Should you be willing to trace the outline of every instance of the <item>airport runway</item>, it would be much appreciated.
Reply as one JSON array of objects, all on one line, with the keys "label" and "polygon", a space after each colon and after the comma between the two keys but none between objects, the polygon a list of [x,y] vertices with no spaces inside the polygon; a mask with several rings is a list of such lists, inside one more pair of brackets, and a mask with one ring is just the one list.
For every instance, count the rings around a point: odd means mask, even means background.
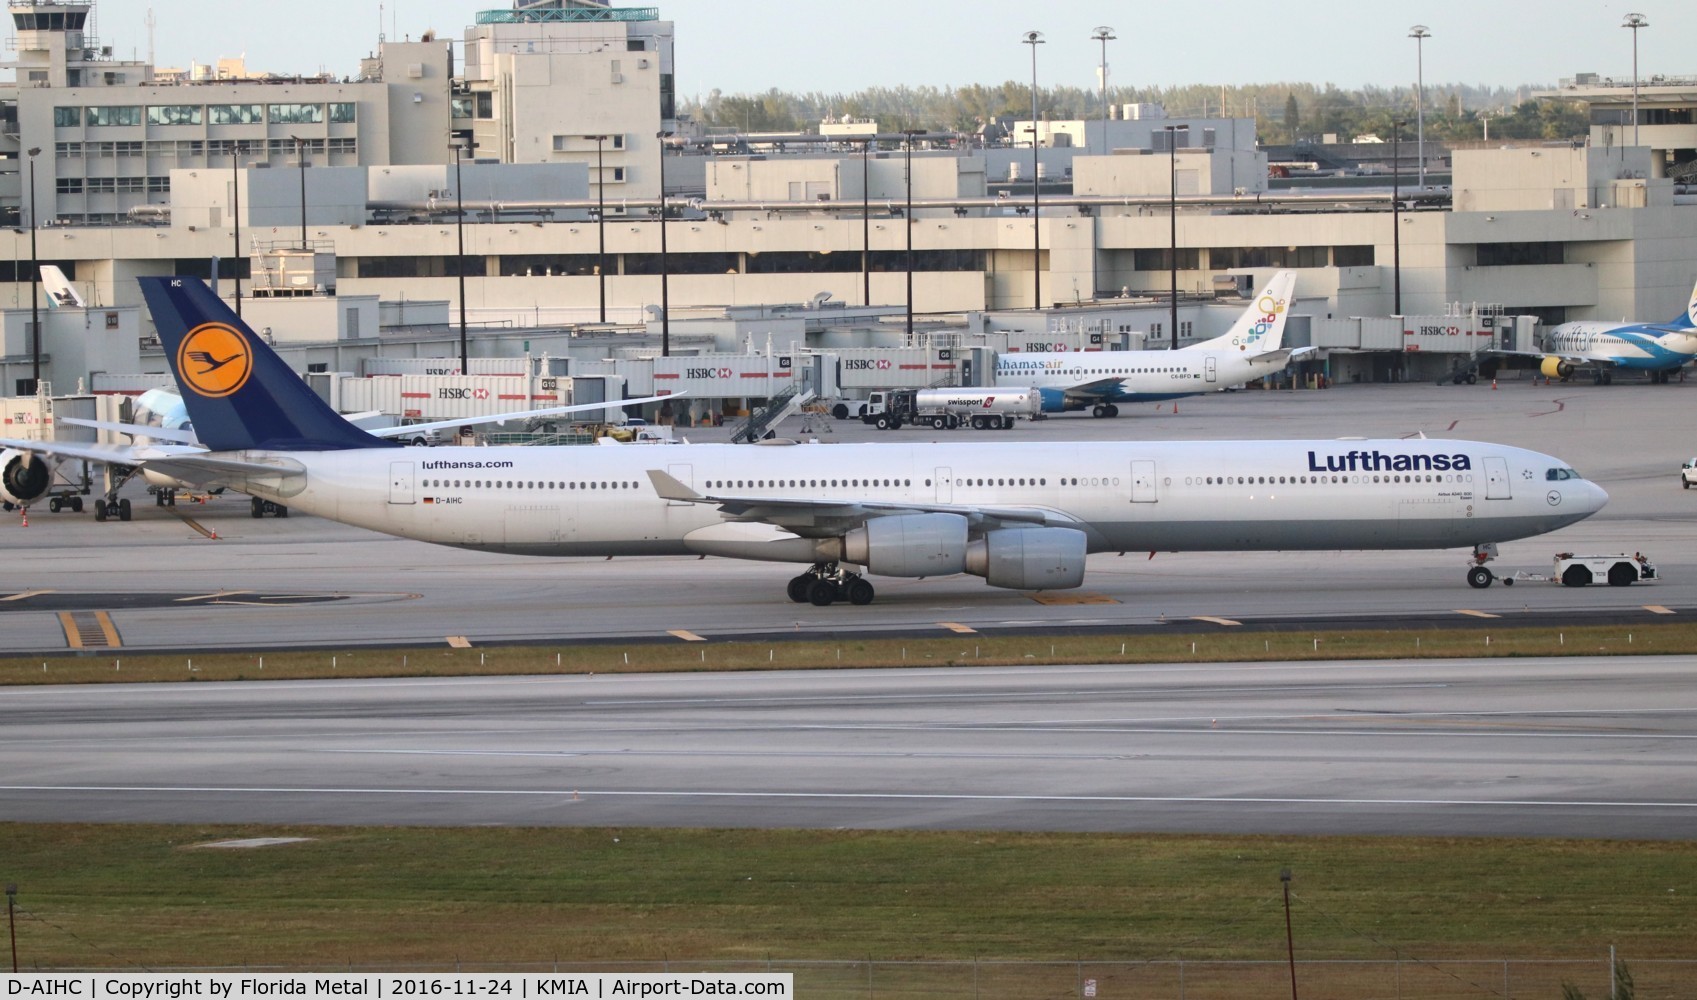
[{"label": "airport runway", "polygon": [[1689,656],[1510,660],[1014,668],[49,687],[10,690],[0,742],[0,815],[20,821],[325,824],[765,827],[1687,838],[1697,816],[1697,668]]},{"label": "airport runway", "polygon": [[[91,516],[32,511],[27,529],[15,513],[0,517],[0,550],[7,564],[0,592],[0,632],[10,653],[66,653],[78,641],[85,649],[174,650],[436,644],[461,635],[478,644],[672,638],[679,629],[708,639],[960,631],[1301,627],[1346,624],[1649,622],[1697,613],[1697,492],[1680,489],[1676,470],[1697,448],[1690,415],[1697,410],[1697,384],[1540,385],[1507,380],[1497,389],[1423,384],[1350,386],[1324,391],[1217,394],[1132,410],[1115,421],[1070,415],[998,432],[954,431],[955,439],[1229,438],[1450,436],[1498,441],[1557,454],[1610,491],[1611,503],[1599,516],[1554,534],[1504,545],[1497,572],[1546,572],[1555,551],[1644,552],[1659,565],[1664,579],[1653,586],[1568,588],[1539,583],[1474,591],[1463,583],[1466,551],[1367,553],[1128,554],[1092,556],[1084,589],[1036,597],[990,588],[973,576],[921,581],[875,577],[879,598],[871,607],[794,605],[782,593],[794,566],[693,559],[554,560],[487,555],[402,541],[305,517],[253,520],[240,496],[164,511],[133,487],[136,521],[96,523]],[[939,437],[927,428],[888,432],[837,421],[820,441]],[[725,439],[726,428],[683,431],[698,440]],[[794,418],[781,432],[800,436]]]}]

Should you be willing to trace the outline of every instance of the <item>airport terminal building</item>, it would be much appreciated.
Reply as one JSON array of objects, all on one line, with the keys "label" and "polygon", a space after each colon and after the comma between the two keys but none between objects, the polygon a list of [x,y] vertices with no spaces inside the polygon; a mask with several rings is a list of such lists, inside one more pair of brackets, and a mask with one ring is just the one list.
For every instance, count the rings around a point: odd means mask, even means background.
[{"label": "airport terminal building", "polygon": [[[1390,187],[1271,187],[1252,120],[1118,117],[1108,122],[1041,123],[1037,146],[967,134],[878,132],[875,127],[790,137],[714,135],[677,114],[673,27],[656,8],[609,7],[598,0],[516,0],[510,8],[474,11],[461,39],[380,40],[348,78],[259,76],[234,63],[175,72],[120,58],[93,33],[96,0],[10,0],[16,82],[0,85],[0,211],[13,220],[0,238],[3,394],[13,394],[34,370],[66,390],[95,371],[159,371],[135,277],[216,273],[227,298],[242,281],[248,320],[278,343],[313,344],[312,364],[335,370],[367,356],[450,354],[462,307],[476,338],[472,353],[660,353],[663,331],[791,304],[813,304],[806,345],[911,347],[932,334],[964,346],[996,324],[1038,343],[1062,341],[1096,322],[1159,346],[1172,339],[1167,294],[1176,274],[1181,342],[1220,332],[1214,291],[1295,267],[1303,334],[1359,377],[1416,377],[1443,363],[1373,331],[1386,316],[1520,315],[1551,324],[1572,319],[1664,319],[1682,313],[1697,272],[1697,199],[1680,185],[1697,147],[1697,89],[1682,81],[1641,82],[1640,99],[1656,124],[1634,130],[1618,121],[1619,86],[1563,92],[1595,102],[1591,141],[1454,150],[1448,188],[1415,189],[1415,144],[1405,141],[1397,201]],[[92,308],[90,318],[31,308],[33,261],[58,265]],[[666,342],[685,351],[724,349],[724,332]],[[744,343],[765,346],[770,328],[753,319],[736,327]],[[117,341],[71,349],[71,338]]]}]

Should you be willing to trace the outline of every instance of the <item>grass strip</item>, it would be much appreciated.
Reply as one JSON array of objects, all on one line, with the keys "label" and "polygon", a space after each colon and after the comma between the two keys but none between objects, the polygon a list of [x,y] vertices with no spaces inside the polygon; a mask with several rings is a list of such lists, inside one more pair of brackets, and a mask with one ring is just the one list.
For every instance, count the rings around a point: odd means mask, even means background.
[{"label": "grass strip", "polygon": [[499,646],[480,648],[349,649],[255,653],[130,654],[123,650],[0,659],[0,685],[207,680],[243,680],[716,671],[1082,663],[1150,663],[1675,654],[1697,653],[1697,623],[1621,626],[1472,628],[1416,631],[1343,630],[1290,632],[1232,631],[1189,634],[1053,636],[1040,634],[834,641],[686,642],[681,640],[627,645]]},{"label": "grass strip", "polygon": [[[1697,844],[1436,838],[1302,838],[787,830],[318,828],[0,824],[0,879],[17,884],[19,963],[27,968],[399,964],[695,959],[1056,960],[1264,960],[1284,957],[1285,928],[1279,871],[1293,870],[1292,920],[1300,957],[1307,959],[1595,957],[1613,946],[1637,959],[1690,958],[1697,935]],[[251,849],[196,846],[237,837],[310,837],[306,842]]]}]

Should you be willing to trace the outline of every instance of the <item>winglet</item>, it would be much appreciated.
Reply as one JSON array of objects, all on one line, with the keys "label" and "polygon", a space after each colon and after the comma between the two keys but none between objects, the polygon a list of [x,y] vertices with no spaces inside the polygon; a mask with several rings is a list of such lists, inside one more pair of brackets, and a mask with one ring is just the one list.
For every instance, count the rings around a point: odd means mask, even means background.
[{"label": "winglet", "polygon": [[651,469],[646,472],[658,495],[665,500],[685,502],[701,502],[707,499],[676,478],[664,472]]}]

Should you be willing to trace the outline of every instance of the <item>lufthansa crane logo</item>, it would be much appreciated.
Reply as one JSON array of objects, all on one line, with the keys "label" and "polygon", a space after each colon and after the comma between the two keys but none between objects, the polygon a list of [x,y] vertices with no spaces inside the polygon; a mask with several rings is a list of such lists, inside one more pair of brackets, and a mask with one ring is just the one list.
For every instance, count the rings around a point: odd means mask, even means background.
[{"label": "lufthansa crane logo", "polygon": [[253,363],[251,349],[246,337],[235,329],[222,323],[210,322],[196,327],[184,337],[177,354],[177,369],[184,386],[202,396],[216,398],[229,396],[243,387],[252,373]]}]

